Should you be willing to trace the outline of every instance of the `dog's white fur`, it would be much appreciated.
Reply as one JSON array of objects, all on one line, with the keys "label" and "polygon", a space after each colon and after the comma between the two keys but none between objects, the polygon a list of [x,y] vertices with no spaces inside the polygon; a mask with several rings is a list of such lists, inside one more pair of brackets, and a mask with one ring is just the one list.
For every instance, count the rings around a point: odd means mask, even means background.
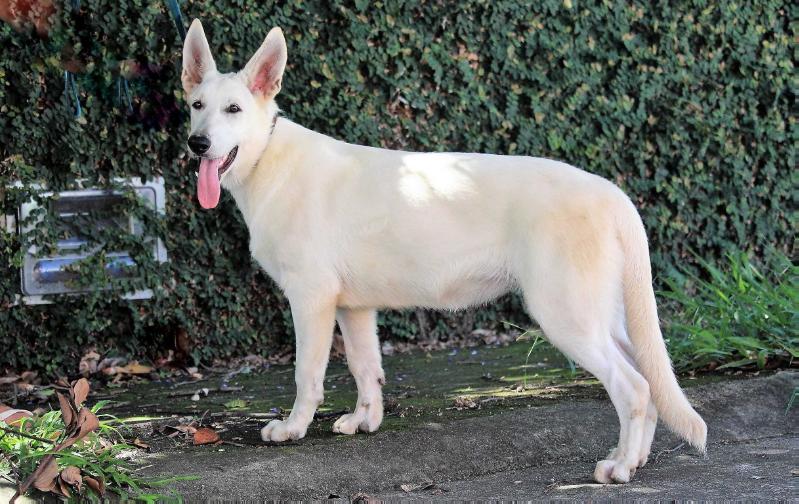
[{"label": "dog's white fur", "polygon": [[[222,184],[234,197],[249,229],[251,254],[284,291],[290,303],[296,331],[296,401],[286,421],[273,420],[262,431],[263,440],[280,441],[302,438],[323,396],[323,380],[336,319],[343,334],[349,366],[358,386],[358,400],[353,413],[340,417],[333,430],[343,434],[377,430],[383,417],[381,386],[384,381],[376,328],[376,309],[411,307],[454,309],[483,304],[513,289],[522,292],[529,314],[539,323],[550,342],[603,382],[618,413],[621,426],[618,446],[597,465],[594,476],[598,482],[627,482],[649,455],[658,414],[671,429],[704,452],[707,426],[686,400],[673,373],[658,323],[645,230],[632,203],[619,188],[606,180],[563,163],[540,158],[458,153],[411,153],[353,145],[310,131],[282,117],[271,129],[286,58],[286,45],[279,27],[270,31],[262,46],[241,73],[221,74],[216,69],[201,24],[195,19],[185,40],[183,82],[189,104],[200,101],[203,109],[191,111],[192,133],[207,135],[213,143],[208,157],[222,157],[238,145],[237,159],[222,176]],[[224,110],[233,102],[243,110],[235,115]]]}]

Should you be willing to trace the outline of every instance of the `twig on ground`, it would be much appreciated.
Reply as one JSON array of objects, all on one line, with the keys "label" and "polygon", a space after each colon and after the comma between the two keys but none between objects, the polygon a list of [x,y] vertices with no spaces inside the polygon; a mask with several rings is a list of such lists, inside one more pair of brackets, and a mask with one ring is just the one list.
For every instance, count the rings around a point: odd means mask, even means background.
[{"label": "twig on ground", "polygon": [[[213,392],[220,392],[224,393],[231,392],[238,392],[244,390],[244,387],[228,387],[224,388],[206,388],[202,390],[205,395],[207,395]],[[168,397],[175,397],[192,396],[196,394],[196,391],[189,391],[185,392],[174,392],[166,395]]]},{"label": "twig on ground", "polygon": [[672,453],[682,448],[685,444],[686,443],[680,443],[680,444],[670,449],[665,449],[659,452],[656,456],[653,462],[653,463],[657,463],[661,455]]},{"label": "twig on ground", "polygon": [[208,381],[211,379],[209,378],[200,378],[202,379],[188,381],[180,382],[175,383],[171,385],[171,388],[175,388],[187,385],[199,383],[204,381]]},{"label": "twig on ground", "polygon": [[224,412],[220,412],[210,413],[209,416],[214,417],[238,417],[262,419],[273,419],[282,418],[283,415],[279,413],[252,413],[244,412],[226,411]]}]

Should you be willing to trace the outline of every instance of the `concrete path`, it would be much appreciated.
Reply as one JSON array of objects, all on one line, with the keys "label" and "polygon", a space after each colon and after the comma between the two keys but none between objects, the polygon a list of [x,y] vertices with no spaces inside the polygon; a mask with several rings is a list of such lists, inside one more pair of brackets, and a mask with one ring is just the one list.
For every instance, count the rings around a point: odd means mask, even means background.
[{"label": "concrete path", "polygon": [[[785,371],[772,375],[710,383],[689,388],[687,393],[709,425],[708,457],[704,459],[682,444],[663,427],[659,426],[650,463],[639,471],[628,485],[595,485],[590,478],[594,465],[617,440],[617,422],[613,408],[603,395],[566,397],[540,403],[511,403],[487,416],[414,420],[407,419],[408,428],[393,428],[370,435],[347,437],[325,434],[333,420],[327,421],[302,441],[286,446],[163,447],[141,461],[149,466],[143,471],[152,475],[197,475],[200,480],[180,482],[171,487],[189,501],[216,499],[411,499],[606,499],[610,498],[799,500],[799,404],[786,414],[786,405],[799,380],[798,372]],[[258,423],[246,423],[241,428],[257,433]]]}]

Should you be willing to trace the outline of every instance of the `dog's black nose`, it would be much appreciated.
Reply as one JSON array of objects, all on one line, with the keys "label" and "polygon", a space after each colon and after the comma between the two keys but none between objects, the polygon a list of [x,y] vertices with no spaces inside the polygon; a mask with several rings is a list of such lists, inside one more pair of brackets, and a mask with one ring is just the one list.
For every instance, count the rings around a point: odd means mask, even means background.
[{"label": "dog's black nose", "polygon": [[188,139],[188,145],[193,152],[198,155],[204,154],[211,147],[211,142],[209,138],[205,136],[199,135],[191,135]]}]

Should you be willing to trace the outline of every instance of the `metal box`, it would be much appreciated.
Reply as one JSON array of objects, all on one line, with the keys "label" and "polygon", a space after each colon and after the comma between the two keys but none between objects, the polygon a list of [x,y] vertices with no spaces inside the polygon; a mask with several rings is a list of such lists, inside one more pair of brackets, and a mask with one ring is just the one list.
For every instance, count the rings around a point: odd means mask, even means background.
[{"label": "metal box", "polygon": [[[26,251],[20,275],[21,295],[19,301],[25,304],[40,304],[50,302],[41,296],[52,294],[79,294],[87,291],[77,289],[69,283],[77,277],[77,272],[69,270],[69,266],[93,254],[100,246],[87,247],[88,240],[77,231],[72,234],[62,238],[55,244],[55,254],[47,254],[34,245]],[[58,192],[58,197],[49,201],[50,209],[56,216],[58,222],[66,224],[92,212],[103,212],[103,218],[97,220],[95,224],[100,227],[119,227],[136,236],[141,236],[144,243],[151,243],[153,258],[161,263],[167,260],[166,248],[160,238],[146,235],[142,223],[132,216],[126,216],[124,210],[125,197],[121,191],[87,188],[85,189]],[[143,200],[160,214],[165,212],[165,192],[162,177],[143,184],[136,179],[116,179],[117,184],[129,187]],[[106,252],[105,270],[111,278],[130,276],[135,263],[128,252],[124,251]],[[19,233],[27,233],[35,228],[43,219],[28,219],[41,206],[32,200],[20,205],[18,211]],[[128,299],[144,299],[152,297],[152,291],[148,289],[128,293],[123,296]],[[18,226],[13,216],[6,216],[6,224],[9,231],[13,231]],[[47,197],[56,193],[44,190],[40,194]],[[102,290],[106,288],[101,286],[92,290]]]}]

